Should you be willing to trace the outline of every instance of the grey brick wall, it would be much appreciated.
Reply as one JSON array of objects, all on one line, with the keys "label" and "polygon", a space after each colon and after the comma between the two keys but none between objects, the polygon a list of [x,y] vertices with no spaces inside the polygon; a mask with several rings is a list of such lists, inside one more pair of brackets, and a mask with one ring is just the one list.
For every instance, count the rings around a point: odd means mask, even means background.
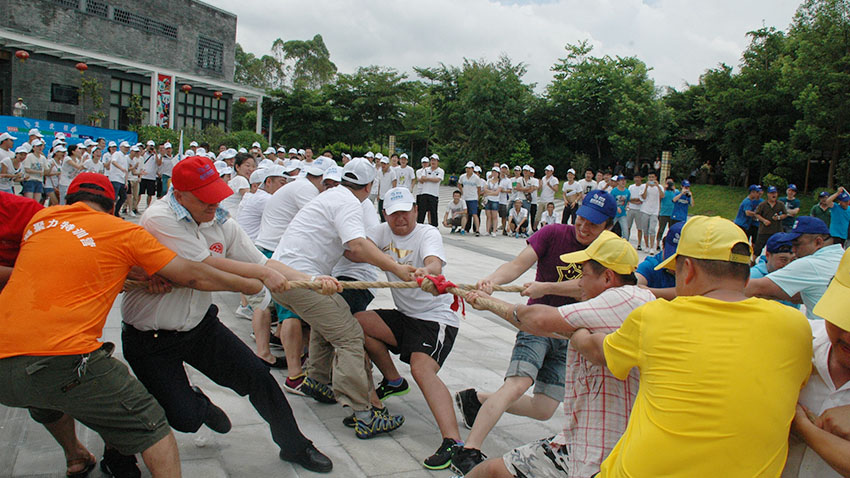
[{"label": "grey brick wall", "polygon": [[[123,58],[141,63],[232,82],[234,71],[236,16],[194,0],[97,0],[108,7],[108,18],[86,13],[87,0],[77,0],[77,8],[69,7],[75,0],[59,2],[55,0],[31,0],[24,2],[5,2],[9,9],[4,12],[4,27],[47,40]],[[177,27],[177,39],[141,30],[113,20],[115,7],[120,9]],[[223,47],[222,70],[218,72],[198,67],[197,55],[199,34],[221,43]]]}]

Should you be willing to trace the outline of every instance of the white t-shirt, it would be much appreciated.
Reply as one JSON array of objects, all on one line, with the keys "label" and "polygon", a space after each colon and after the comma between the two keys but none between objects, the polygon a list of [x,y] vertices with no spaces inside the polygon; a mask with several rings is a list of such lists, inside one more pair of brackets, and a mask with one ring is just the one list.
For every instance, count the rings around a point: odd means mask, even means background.
[{"label": "white t-shirt", "polygon": [[529,193],[531,198],[530,201],[531,204],[538,204],[538,191],[540,187],[540,180],[533,177],[531,177],[526,180],[527,187],[534,187],[535,189]]},{"label": "white t-shirt", "polygon": [[509,196],[512,191],[512,182],[511,178],[506,178],[499,180],[499,187],[501,188],[501,192],[499,196],[499,203],[502,204],[507,205]]},{"label": "white t-shirt", "polygon": [[[819,416],[828,409],[846,405],[850,405],[850,382],[845,383],[837,390],[829,372],[829,356],[832,345],[826,332],[824,320],[810,320],[813,334],[813,370],[809,380],[800,393],[798,401],[815,415]],[[785,468],[781,476],[785,478],[838,478],[842,476],[831,468],[828,463],[802,440],[792,434],[789,441],[789,448]]]},{"label": "white t-shirt", "polygon": [[[344,253],[345,244],[358,238],[365,238],[363,211],[360,200],[346,187],[339,185],[320,194],[301,209],[288,226],[273,254],[273,258],[295,269],[310,275],[329,275]],[[292,186],[288,185],[282,190]]]},{"label": "white t-shirt", "polygon": [[389,190],[393,188],[393,181],[396,181],[396,171],[392,168],[388,168],[385,173],[381,167],[377,172],[377,176],[376,179],[378,188],[377,192],[380,199],[383,200],[386,194]]},{"label": "white t-shirt", "polygon": [[458,203],[454,203],[454,200],[450,201],[446,207],[446,209],[449,214],[449,218],[455,218],[453,217],[464,215],[467,208],[465,201],[461,199]]},{"label": "white t-shirt", "polygon": [[651,215],[658,215],[660,211],[660,198],[663,193],[659,191],[658,187],[654,186],[651,186],[647,183],[642,186],[640,192],[641,196],[646,190],[646,196],[640,209],[640,212]]},{"label": "white t-shirt", "polygon": [[[378,281],[378,268],[366,262],[361,263],[353,262],[342,256],[333,269],[331,274],[335,277],[348,277],[362,281]],[[377,210],[371,201],[367,200],[361,202],[364,224],[364,230],[370,230],[380,224]],[[374,289],[369,289],[375,295]]]},{"label": "white t-shirt", "polygon": [[23,169],[29,169],[37,172],[28,172],[24,171],[24,179],[29,180],[43,182],[44,180],[43,176],[47,166],[47,159],[44,155],[37,156],[33,153],[29,153],[24,160],[21,165]]},{"label": "white t-shirt", "polygon": [[14,158],[15,154],[14,151],[10,150],[6,150],[2,148],[0,148],[0,162],[4,159],[10,159]]},{"label": "white t-shirt", "polygon": [[427,194],[438,197],[439,195],[439,188],[441,183],[444,178],[444,170],[438,167],[436,170],[432,170],[429,166],[425,171],[423,175],[424,177],[433,178],[437,178],[441,181],[437,182],[422,182],[421,194]]},{"label": "white t-shirt", "polygon": [[525,179],[521,176],[517,177],[515,176],[510,178],[512,191],[509,198],[509,203],[513,203],[517,199],[524,201],[526,200],[525,193],[518,190],[517,188],[526,188],[526,183]]},{"label": "white t-shirt", "polygon": [[142,167],[141,156],[134,157],[136,158],[128,157],[128,159],[131,169],[128,173],[128,180],[132,182],[139,182],[140,180],[142,171],[141,170]]},{"label": "white t-shirt", "polygon": [[554,202],[555,192],[552,188],[557,188],[558,184],[558,180],[553,174],[550,178],[544,177],[540,179],[539,199],[541,203],[545,204],[549,202]]},{"label": "white t-shirt", "polygon": [[[222,257],[252,264],[265,264],[267,260],[252,243],[246,234],[232,217],[221,224],[215,220],[198,225],[194,220],[179,219],[171,205],[171,194],[153,204],[141,215],[140,224],[160,242],[183,258],[194,261],[201,261],[210,256]],[[212,293],[188,288],[174,288],[168,294],[148,294],[143,290],[137,289],[126,292],[122,301],[122,311],[123,321],[140,330],[165,330],[188,331],[197,326],[203,318],[212,302]]]},{"label": "white t-shirt", "polygon": [[[424,261],[429,256],[437,257],[445,267],[446,261],[442,238],[438,230],[432,226],[418,223],[408,236],[398,236],[393,234],[388,224],[381,224],[370,229],[368,236],[376,245],[397,262],[419,268],[425,266]],[[450,308],[453,300],[449,294],[435,296],[418,289],[391,289],[391,291],[396,309],[410,317],[455,327],[459,327],[459,318]],[[386,275],[389,282],[397,282],[401,279],[387,271]]]},{"label": "white t-shirt", "polygon": [[[288,226],[299,211],[319,194],[318,188],[307,178],[299,178],[279,188],[267,201],[262,216],[259,232],[255,241],[257,245],[271,251],[275,251]],[[299,240],[305,241],[306,237]]]},{"label": "white t-shirt", "polygon": [[[107,176],[111,182],[124,183],[126,182],[127,174],[125,171],[129,171],[129,159],[122,151],[117,151],[110,156],[110,167],[107,172]],[[125,170],[124,172],[114,165],[119,166]]]},{"label": "white t-shirt", "polygon": [[[13,163],[12,158],[4,157],[6,158],[0,159],[0,171],[2,171],[2,166],[6,166],[6,174],[14,174],[20,170],[20,165],[18,169],[15,168]],[[13,189],[14,184],[11,178],[0,178],[0,190],[8,191]]]},{"label": "white t-shirt", "polygon": [[[493,181],[488,181],[486,184],[486,189],[493,191],[497,191],[499,187],[499,183],[498,179]],[[486,195],[484,196],[488,202],[492,201],[493,202],[499,202],[501,194],[494,195]]]},{"label": "white t-shirt", "polygon": [[84,171],[87,172],[92,172],[100,174],[103,174],[104,170],[104,166],[102,161],[94,162],[93,159],[88,159],[83,163]]},{"label": "white t-shirt", "polygon": [[540,222],[539,226],[542,227],[546,225],[554,224],[558,223],[558,219],[556,213],[554,212],[550,215],[548,211],[543,211]]},{"label": "white t-shirt", "polygon": [[470,177],[463,173],[458,180],[458,185],[462,187],[462,194],[461,201],[474,201],[478,199],[478,188],[483,186],[483,180],[473,173]]},{"label": "white t-shirt", "polygon": [[586,194],[593,190],[597,189],[597,183],[594,179],[589,181],[585,179],[582,179],[576,182],[578,183],[581,194]]},{"label": "white t-shirt", "polygon": [[59,185],[62,186],[69,186],[78,173],[80,171],[72,166],[71,162],[75,160],[67,156],[63,160],[60,168]]},{"label": "white t-shirt", "polygon": [[[628,210],[641,210],[642,202],[641,196],[642,190],[645,185],[641,185],[639,186],[634,184],[630,186],[629,185],[628,189],[631,199],[628,205]],[[635,200],[633,199],[638,199],[641,203],[632,203],[631,200]]]},{"label": "white t-shirt", "polygon": [[572,183],[570,183],[568,181],[563,183],[562,188],[563,194],[563,198],[569,202],[575,202],[583,191],[580,183],[575,181]]},{"label": "white t-shirt", "polygon": [[261,221],[265,206],[271,195],[261,188],[254,193],[247,192],[240,203],[236,217],[238,223],[252,241],[256,240],[260,230]]},{"label": "white t-shirt", "polygon": [[416,171],[415,175],[416,173],[417,182],[414,188],[413,192],[415,196],[421,194],[422,187],[422,183],[421,179],[425,174],[425,169],[428,169],[426,168],[421,168],[417,170]]},{"label": "white t-shirt", "polygon": [[156,154],[152,154],[146,152],[141,159],[142,165],[142,173],[141,178],[148,180],[157,180],[157,171],[159,167],[156,160]]},{"label": "white t-shirt", "polygon": [[235,218],[237,214],[239,205],[243,197],[244,193],[240,193],[240,190],[245,189],[250,190],[250,184],[247,178],[237,174],[230,179],[228,185],[234,193],[225,199],[220,203],[220,207],[226,210]]},{"label": "white t-shirt", "polygon": [[59,176],[53,173],[58,172],[60,167],[55,158],[49,158],[46,163],[46,168],[44,172],[45,176],[44,182],[46,187],[56,189],[59,184]]},{"label": "white t-shirt", "polygon": [[405,187],[409,190],[413,189],[412,188],[412,184],[415,173],[412,167],[408,166],[405,167],[399,166],[396,168],[397,178],[397,187]]},{"label": "white t-shirt", "polygon": [[509,219],[517,224],[521,224],[522,220],[527,219],[528,215],[528,210],[524,208],[520,208],[518,212],[515,207],[510,207]]},{"label": "white t-shirt", "polygon": [[176,161],[173,157],[164,155],[163,154],[161,164],[158,168],[158,172],[160,175],[171,176],[173,168],[173,166]]}]

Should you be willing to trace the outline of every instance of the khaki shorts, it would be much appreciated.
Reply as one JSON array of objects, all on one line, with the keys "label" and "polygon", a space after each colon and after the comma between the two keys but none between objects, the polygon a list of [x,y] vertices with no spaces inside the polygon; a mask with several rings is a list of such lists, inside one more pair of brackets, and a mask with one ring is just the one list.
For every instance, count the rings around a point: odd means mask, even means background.
[{"label": "khaki shorts", "polygon": [[567,458],[565,447],[561,446],[553,448],[550,441],[555,437],[551,437],[527,444],[510,451],[503,456],[504,463],[509,472],[514,476],[542,478],[565,478],[569,477]]},{"label": "khaki shorts", "polygon": [[164,411],[143,385],[130,374],[126,365],[111,356],[114,344],[107,344],[90,354],[55,356],[19,356],[0,359],[0,403],[10,407],[27,408],[35,421],[45,424],[53,423],[66,414],[98,433],[106,443],[125,455],[141,453],[171,433]]}]

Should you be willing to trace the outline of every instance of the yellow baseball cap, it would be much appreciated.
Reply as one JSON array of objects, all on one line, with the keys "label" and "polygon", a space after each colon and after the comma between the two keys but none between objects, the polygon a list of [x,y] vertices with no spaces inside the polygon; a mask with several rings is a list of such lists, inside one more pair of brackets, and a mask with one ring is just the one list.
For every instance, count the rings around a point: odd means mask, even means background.
[{"label": "yellow baseball cap", "polygon": [[813,309],[814,314],[821,317],[840,328],[850,332],[850,315],[847,310],[850,310],[850,249],[844,253],[844,254],[834,277],[826,291]]},{"label": "yellow baseball cap", "polygon": [[[743,230],[732,222],[720,217],[695,216],[687,220],[682,230],[676,253],[672,255],[655,267],[655,271],[664,268],[675,269],[675,262],[678,255],[699,259],[724,261],[749,265],[752,249]],[[750,255],[732,254],[732,248],[739,243],[745,243],[749,246]]]},{"label": "yellow baseball cap", "polygon": [[638,263],[638,257],[637,253],[630,243],[608,230],[601,233],[586,249],[561,255],[560,259],[566,263],[581,263],[592,260],[597,262],[619,274],[630,274],[636,270]]}]

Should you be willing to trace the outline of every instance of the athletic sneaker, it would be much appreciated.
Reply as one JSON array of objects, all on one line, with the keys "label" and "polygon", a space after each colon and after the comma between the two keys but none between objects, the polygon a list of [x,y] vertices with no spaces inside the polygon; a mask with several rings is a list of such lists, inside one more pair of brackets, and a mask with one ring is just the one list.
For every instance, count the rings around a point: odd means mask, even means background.
[{"label": "athletic sneaker", "polygon": [[480,235],[481,235],[479,231],[475,231],[475,237],[480,237]]},{"label": "athletic sneaker", "polygon": [[117,450],[109,448],[105,448],[100,465],[101,471],[106,475],[118,478],[141,478],[141,473],[137,463],[136,455],[122,455]]},{"label": "athletic sneaker", "polygon": [[444,438],[441,444],[433,455],[424,460],[423,465],[426,468],[432,470],[439,470],[447,468],[451,465],[454,451],[458,445],[454,439],[448,438]]},{"label": "athletic sneaker", "polygon": [[298,395],[303,396],[307,396],[304,383],[306,378],[306,375],[302,373],[302,374],[294,378],[295,379],[287,377],[284,383],[284,388],[287,392]]},{"label": "athletic sneaker", "polygon": [[466,235],[466,231],[462,229],[460,231],[460,235]]},{"label": "athletic sneaker", "polygon": [[639,243],[636,250],[638,251],[642,251],[642,248],[640,244]]},{"label": "athletic sneaker", "polygon": [[464,424],[468,429],[472,429],[472,427],[478,414],[482,404],[477,397],[477,391],[473,388],[469,388],[456,393],[454,398]]},{"label": "athletic sneaker", "polygon": [[407,394],[409,391],[409,384],[403,377],[401,383],[397,386],[393,386],[389,384],[386,378],[383,378],[376,389],[377,398],[382,401],[393,396],[401,396]]},{"label": "athletic sneaker", "polygon": [[455,448],[451,461],[451,469],[462,476],[469,472],[476,466],[484,461],[487,457],[480,450],[476,449],[464,448],[463,446],[457,445]]},{"label": "athletic sneaker", "polygon": [[244,306],[240,305],[235,312],[235,316],[238,318],[248,319],[252,319],[253,315],[253,311],[250,306]]},{"label": "athletic sneaker", "polygon": [[305,377],[303,381],[301,389],[304,394],[311,397],[321,403],[331,404],[336,403],[334,393],[329,386],[314,380],[309,377]]},{"label": "athletic sneaker", "polygon": [[[355,418],[355,414],[353,413],[347,416],[343,419],[343,424],[347,427],[354,428],[356,424]],[[391,418],[387,407],[379,409],[375,409],[376,412],[386,418]]]},{"label": "athletic sneaker", "polygon": [[367,439],[381,433],[386,433],[394,430],[400,427],[404,422],[404,417],[400,415],[392,416],[387,412],[382,413],[374,408],[370,410],[370,419],[367,423],[355,417],[355,433],[358,439]]}]

